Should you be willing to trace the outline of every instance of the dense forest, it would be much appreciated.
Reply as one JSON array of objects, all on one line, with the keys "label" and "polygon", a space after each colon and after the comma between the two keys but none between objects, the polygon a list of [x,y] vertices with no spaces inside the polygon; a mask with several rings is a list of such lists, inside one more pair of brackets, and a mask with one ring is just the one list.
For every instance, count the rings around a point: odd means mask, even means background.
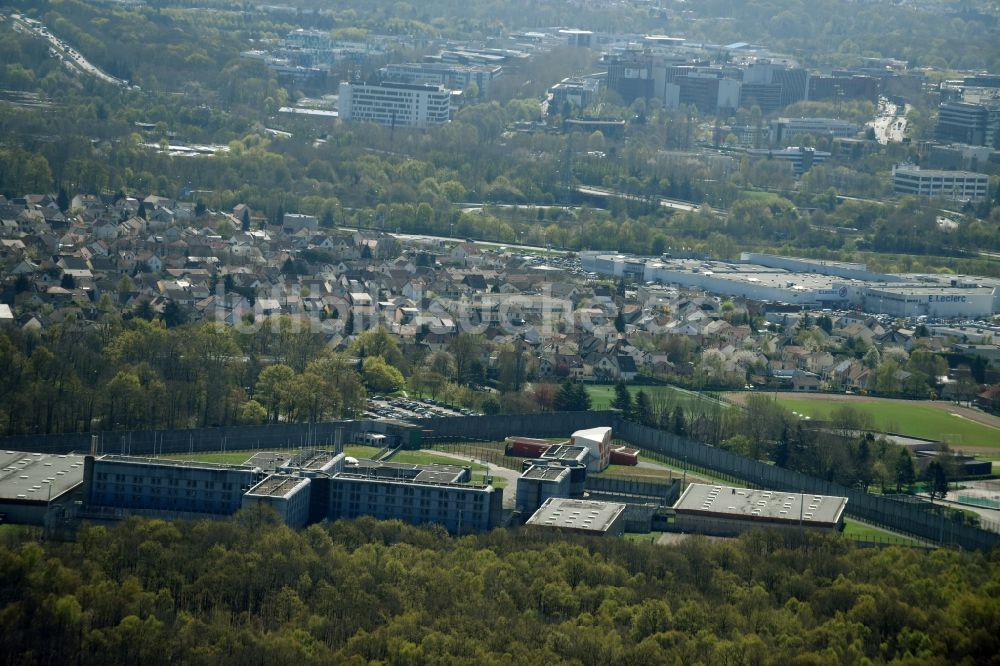
[{"label": "dense forest", "polygon": [[286,527],[268,510],[246,511],[225,522],[172,522],[131,518],[113,527],[83,527],[76,544],[39,543],[11,529],[0,533],[0,655],[10,664],[116,663],[269,664],[283,663],[518,664],[721,664],[996,663],[1000,654],[1000,568],[997,557],[946,550],[858,549],[838,536],[753,532],[735,540],[710,542],[698,536],[669,547],[612,539],[575,537],[521,529],[451,539],[442,529],[363,519],[316,525],[298,533]]}]

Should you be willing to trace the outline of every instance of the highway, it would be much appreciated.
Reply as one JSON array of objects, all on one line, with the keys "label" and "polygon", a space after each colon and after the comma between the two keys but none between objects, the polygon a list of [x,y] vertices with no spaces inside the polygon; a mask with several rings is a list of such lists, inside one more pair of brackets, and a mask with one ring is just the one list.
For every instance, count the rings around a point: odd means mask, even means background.
[{"label": "highway", "polygon": [[37,21],[23,17],[14,13],[11,17],[15,30],[33,35],[49,42],[49,49],[50,55],[61,60],[67,69],[97,78],[107,83],[126,88],[130,86],[127,82],[110,75],[91,63],[73,48],[53,35],[46,27]]},{"label": "highway", "polygon": [[[605,188],[601,188],[592,186],[579,186],[573,189],[577,192],[588,196],[607,197],[614,197],[635,200],[645,200],[645,198],[635,195],[625,193]],[[656,198],[661,206],[685,212],[697,212],[703,205],[676,199],[658,197]],[[722,217],[727,215],[726,211],[712,208],[712,212],[716,215]]]},{"label": "highway", "polygon": [[910,110],[909,106],[900,107],[883,99],[879,104],[881,114],[867,124],[874,129],[877,142],[883,145],[890,143],[902,143],[907,126],[906,113]]}]

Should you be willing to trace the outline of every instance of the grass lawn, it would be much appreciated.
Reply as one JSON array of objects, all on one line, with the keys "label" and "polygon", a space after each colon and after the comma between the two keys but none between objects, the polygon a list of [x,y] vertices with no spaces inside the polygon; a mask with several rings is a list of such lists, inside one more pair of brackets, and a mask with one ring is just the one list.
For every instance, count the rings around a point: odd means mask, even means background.
[{"label": "grass lawn", "polygon": [[645,479],[666,480],[670,478],[677,478],[681,476],[680,472],[672,471],[668,469],[643,467],[611,464],[607,468],[600,472],[594,473],[588,473],[588,476],[601,476],[625,478],[631,478],[641,480]]},{"label": "grass lawn", "polygon": [[627,532],[622,536],[627,540],[640,543],[651,543],[655,544],[664,533],[661,531],[652,531],[648,533],[637,533]]},{"label": "grass lawn", "polygon": [[431,453],[422,451],[417,451],[401,450],[391,458],[391,462],[423,465],[434,464],[449,464],[463,467],[468,466],[473,468],[482,467],[473,464],[468,461],[448,456],[444,454]]},{"label": "grass lawn", "polygon": [[884,541],[888,539],[895,543],[915,545],[918,543],[907,537],[890,532],[850,519],[844,519],[845,528],[843,532],[844,536],[853,538],[868,539],[874,541]]},{"label": "grass lawn", "polygon": [[[255,454],[264,451],[290,453],[300,451],[302,448],[279,449],[255,449],[220,452],[203,452],[168,454],[159,457],[169,459],[228,464],[243,464]],[[349,445],[344,448],[345,455],[357,458],[369,458],[376,453],[379,449],[375,447],[356,445]]]},{"label": "grass lawn", "polygon": [[831,412],[838,407],[848,405],[871,416],[877,429],[923,438],[946,441],[956,447],[969,446],[992,446],[1000,449],[1000,429],[953,415],[941,409],[916,402],[906,403],[883,401],[860,401],[838,402],[788,398],[778,395],[778,402],[789,409],[814,418],[827,418]]},{"label": "grass lawn", "polygon": [[[670,386],[627,386],[634,400],[639,390],[643,390],[654,404],[659,400],[666,400],[676,404],[681,404],[687,409],[704,399],[694,394],[679,390]],[[591,399],[593,410],[602,410],[610,407],[615,397],[615,387],[611,385],[587,385],[586,389]]]},{"label": "grass lawn", "polygon": [[377,453],[380,449],[377,447],[361,445],[346,445],[344,448],[344,454],[349,457],[369,459]]},{"label": "grass lawn", "polygon": [[[399,451],[391,460],[391,462],[405,463],[422,465],[437,464],[448,464],[463,467],[469,467],[472,471],[472,484],[477,485],[482,485],[486,472],[486,466],[446,455],[421,451]],[[494,474],[492,485],[496,488],[505,488],[507,479]],[[495,464],[490,466],[496,468]]]},{"label": "grass lawn", "polygon": [[251,457],[261,450],[243,450],[239,451],[215,452],[203,452],[172,454],[163,455],[158,457],[167,459],[226,464],[236,465],[245,463]]}]

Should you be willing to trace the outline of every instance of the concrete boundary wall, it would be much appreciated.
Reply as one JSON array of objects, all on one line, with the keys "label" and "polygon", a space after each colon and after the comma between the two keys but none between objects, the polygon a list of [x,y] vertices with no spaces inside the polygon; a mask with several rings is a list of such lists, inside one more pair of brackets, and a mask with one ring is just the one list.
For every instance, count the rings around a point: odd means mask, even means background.
[{"label": "concrete boundary wall", "polygon": [[[611,425],[617,436],[640,448],[740,479],[748,483],[771,489],[848,497],[847,514],[878,525],[930,541],[970,549],[990,550],[1000,544],[1000,534],[949,521],[919,505],[907,504],[757,461],[661,431],[620,419],[615,411],[589,411],[412,420],[424,439],[446,438],[497,441],[514,434],[531,437],[563,437],[579,429]],[[373,421],[341,421],[310,424],[279,424],[200,429],[96,433],[98,453],[123,453],[135,455],[303,447],[333,448],[337,445],[359,440],[362,433],[376,431],[402,435],[413,428]],[[91,447],[91,436],[88,432],[57,435],[31,435],[11,436],[0,439],[0,448],[45,453],[88,452]]]},{"label": "concrete boundary wall", "polygon": [[[410,441],[407,435],[415,430],[393,422],[362,420],[358,421],[336,421],[307,424],[272,424],[256,426],[235,426],[215,428],[104,432],[95,433],[97,452],[135,455],[176,454],[235,450],[307,447],[333,448],[337,445],[360,441],[362,433],[377,432],[400,436],[404,445]],[[462,438],[473,440],[501,441],[512,434],[534,437],[568,437],[574,430],[602,426],[612,426],[617,414],[611,411],[588,411],[417,419],[409,421],[424,439],[447,438]],[[0,449],[62,454],[73,452],[87,453],[91,448],[91,433],[69,433],[50,435],[17,435],[0,438]]]},{"label": "concrete boundary wall", "polygon": [[848,497],[846,513],[878,525],[934,542],[969,549],[989,550],[1000,545],[1000,534],[953,522],[918,505],[907,504],[748,458],[631,422],[620,420],[614,425],[617,435],[642,449],[656,452],[693,465],[722,473],[765,488],[795,492]]}]

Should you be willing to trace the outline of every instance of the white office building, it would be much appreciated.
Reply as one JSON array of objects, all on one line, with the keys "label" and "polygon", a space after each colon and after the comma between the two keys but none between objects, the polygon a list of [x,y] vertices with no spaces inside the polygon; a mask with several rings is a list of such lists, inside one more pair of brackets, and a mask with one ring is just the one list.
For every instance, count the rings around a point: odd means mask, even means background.
[{"label": "white office building", "polygon": [[893,168],[894,190],[896,194],[941,198],[959,201],[979,201],[985,199],[988,193],[989,176],[985,174],[963,171],[930,170],[911,165],[898,165]]},{"label": "white office building", "polygon": [[401,127],[424,128],[449,122],[452,92],[439,86],[383,82],[379,84],[353,83],[341,83],[339,91],[339,108],[340,118],[345,121],[377,123],[389,127]]},{"label": "white office building", "polygon": [[779,145],[791,139],[804,135],[811,135],[815,137],[848,138],[855,136],[860,131],[856,124],[838,119],[826,118],[780,118],[772,122],[771,129],[771,138]]}]

